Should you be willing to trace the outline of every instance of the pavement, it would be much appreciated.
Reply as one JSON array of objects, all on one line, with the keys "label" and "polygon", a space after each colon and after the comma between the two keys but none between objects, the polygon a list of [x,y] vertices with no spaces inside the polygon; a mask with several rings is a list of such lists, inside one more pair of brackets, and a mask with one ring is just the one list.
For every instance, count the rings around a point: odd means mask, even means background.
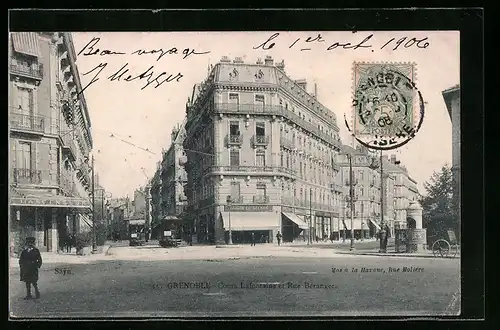
[{"label": "pavement", "polygon": [[[11,268],[9,291],[11,316],[18,317],[62,318],[87,317],[144,317],[291,316],[403,316],[459,315],[460,307],[460,260],[449,259],[400,258],[338,255],[327,257],[305,258],[281,254],[274,257],[256,257],[258,249],[254,249],[255,253],[252,257],[234,258],[204,258],[163,259],[141,255],[128,260],[122,257],[105,256],[110,259],[96,260],[83,264],[68,264],[64,266],[65,272],[55,270],[56,264],[44,264],[40,276],[41,299],[25,301],[23,284]],[[218,249],[214,247],[211,251],[241,250],[242,256],[245,249]],[[127,247],[120,247],[121,252],[130,251]]]}]

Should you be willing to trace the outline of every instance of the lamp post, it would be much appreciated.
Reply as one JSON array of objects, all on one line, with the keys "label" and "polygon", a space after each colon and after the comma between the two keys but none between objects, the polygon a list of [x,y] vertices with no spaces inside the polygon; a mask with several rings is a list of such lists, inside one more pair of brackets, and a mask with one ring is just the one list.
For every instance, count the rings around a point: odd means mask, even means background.
[{"label": "lamp post", "polygon": [[353,178],[352,159],[352,155],[350,154],[348,155],[349,161],[349,175],[350,187],[350,191],[349,195],[351,212],[350,213],[351,230],[350,251],[355,250],[354,245],[354,187]]},{"label": "lamp post", "polygon": [[309,223],[309,228],[308,243],[307,243],[308,245],[312,244],[312,236],[311,238],[312,232],[312,188],[310,188],[310,206],[309,204],[310,208]]},{"label": "lamp post", "polygon": [[385,229],[384,218],[384,190],[383,163],[383,154],[381,149],[380,154],[380,170],[381,186],[380,201],[381,207],[380,205],[381,213],[381,222],[380,224],[381,228],[380,243],[380,247],[379,252],[382,253],[386,253],[386,248],[387,238],[386,240],[387,233]]},{"label": "lamp post", "polygon": [[230,195],[228,196],[227,196],[228,214],[228,227],[229,225],[228,232],[228,244],[230,245],[234,244],[232,242],[232,238],[231,221],[231,206],[232,200]]}]

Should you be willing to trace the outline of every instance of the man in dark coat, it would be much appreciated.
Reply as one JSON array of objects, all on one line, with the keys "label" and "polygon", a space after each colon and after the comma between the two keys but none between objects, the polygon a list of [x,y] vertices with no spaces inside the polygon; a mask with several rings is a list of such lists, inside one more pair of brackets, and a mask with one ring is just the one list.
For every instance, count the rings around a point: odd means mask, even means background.
[{"label": "man in dark coat", "polygon": [[279,230],[276,235],[278,246],[280,246],[282,237],[282,235]]},{"label": "man in dark coat", "polygon": [[40,295],[37,284],[38,278],[38,270],[42,264],[42,260],[40,252],[34,245],[35,243],[35,237],[27,237],[26,242],[27,246],[22,252],[19,259],[20,271],[20,280],[25,282],[26,286],[27,294],[24,300],[32,299],[31,292],[31,285],[33,285],[35,292],[35,297],[36,299],[40,298]]},{"label": "man in dark coat", "polygon": [[251,234],[251,246],[255,246],[255,234],[253,231]]}]

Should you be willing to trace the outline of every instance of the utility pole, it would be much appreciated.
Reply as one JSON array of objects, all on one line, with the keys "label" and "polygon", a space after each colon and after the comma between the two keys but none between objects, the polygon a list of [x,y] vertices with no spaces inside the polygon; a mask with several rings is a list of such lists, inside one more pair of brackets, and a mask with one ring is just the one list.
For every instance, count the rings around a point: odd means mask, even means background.
[{"label": "utility pole", "polygon": [[94,157],[92,154],[91,164],[92,184],[92,249],[94,253],[96,250],[96,236],[95,215],[95,184],[94,163]]},{"label": "utility pole", "polygon": [[386,240],[387,232],[385,231],[384,216],[384,193],[383,162],[383,154],[381,149],[380,154],[380,165],[381,191],[380,195],[381,211],[381,220],[380,224],[381,228],[380,233],[381,233],[380,238],[380,247],[379,252],[382,253],[386,253],[386,246],[387,238]]},{"label": "utility pole", "polygon": [[311,238],[312,232],[312,188],[310,188],[310,208],[309,225],[309,230],[308,241],[308,245],[312,243],[312,236]]},{"label": "utility pole", "polygon": [[350,247],[350,251],[355,250],[354,245],[354,198],[353,179],[352,158],[351,154],[348,155],[349,161],[349,173],[350,199],[350,214],[351,230]]},{"label": "utility pole", "polygon": [[227,195],[228,213],[228,227],[229,225],[228,232],[228,244],[231,245],[233,244],[232,239],[231,219],[231,209],[232,197],[229,195],[228,197]]}]

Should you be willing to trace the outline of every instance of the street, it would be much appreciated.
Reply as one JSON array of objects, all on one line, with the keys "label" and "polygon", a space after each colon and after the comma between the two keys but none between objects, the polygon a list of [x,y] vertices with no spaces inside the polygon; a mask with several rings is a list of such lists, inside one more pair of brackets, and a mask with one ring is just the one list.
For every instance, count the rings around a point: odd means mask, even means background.
[{"label": "street", "polygon": [[[122,317],[157,316],[161,317],[248,316],[314,316],[438,315],[459,313],[459,296],[460,274],[459,259],[383,257],[340,255],[333,253],[329,257],[319,252],[313,259],[293,248],[262,247],[252,250],[242,248],[238,258],[230,258],[227,249],[211,249],[203,247],[198,250],[164,249],[145,249],[143,254],[140,248],[118,247],[116,256],[108,256],[106,260],[98,260],[85,264],[43,264],[39,284],[42,296],[39,300],[24,301],[24,283],[20,282],[15,268],[11,267],[10,295],[11,315],[19,317]],[[178,256],[189,255],[190,250],[192,254],[204,251],[212,257],[188,258]],[[66,269],[65,274],[60,271],[61,266]]]}]

